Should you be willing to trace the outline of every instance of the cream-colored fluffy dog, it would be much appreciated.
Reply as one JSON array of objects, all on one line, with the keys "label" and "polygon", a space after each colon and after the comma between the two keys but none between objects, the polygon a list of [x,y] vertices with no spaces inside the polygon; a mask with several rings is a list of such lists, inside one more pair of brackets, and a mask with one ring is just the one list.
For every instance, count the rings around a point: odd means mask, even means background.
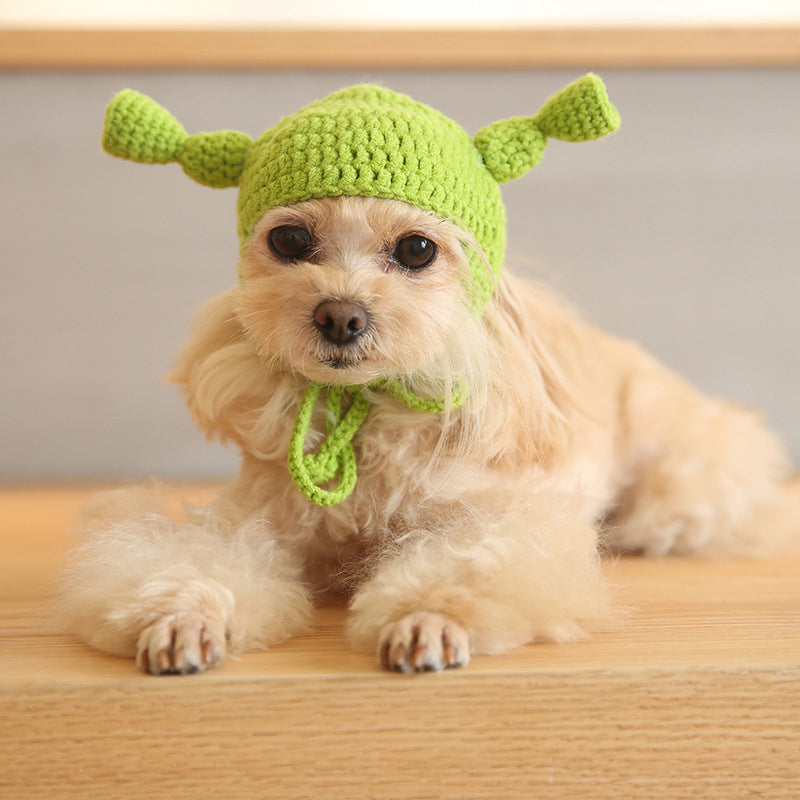
[{"label": "cream-colored fluffy dog", "polygon": [[[376,649],[384,666],[406,672],[465,665],[473,653],[496,653],[538,639],[562,642],[577,638],[609,614],[609,603],[598,573],[598,529],[605,548],[649,554],[766,554],[785,547],[798,535],[798,505],[783,484],[790,472],[779,445],[754,413],[702,396],[634,345],[613,338],[581,322],[550,294],[505,273],[484,315],[470,314],[464,302],[464,233],[453,224],[399,201],[337,197],[270,210],[262,217],[241,262],[242,281],[202,309],[172,377],[184,387],[193,418],[208,435],[236,442],[244,455],[239,477],[212,506],[179,523],[139,503],[137,494],[112,494],[89,509],[97,525],[72,568],[65,600],[73,630],[102,651],[135,657],[142,670],[189,673],[219,662],[227,653],[269,647],[306,627],[316,592],[333,589],[351,592],[349,633],[355,648]],[[440,414],[421,414],[374,390],[372,410],[357,440],[359,480],[348,502],[327,508],[309,503],[289,479],[286,456],[294,413],[310,380],[351,386],[398,373],[422,396],[457,376],[469,387],[463,405]]]},{"label": "cream-colored fluffy dog", "polygon": [[376,651],[385,668],[408,672],[466,665],[473,653],[497,653],[534,640],[569,641],[607,620],[613,612],[598,570],[599,551],[718,556],[775,553],[800,544],[800,498],[780,446],[752,412],[702,396],[639,349],[587,326],[550,294],[503,271],[504,217],[498,184],[522,175],[540,159],[548,137],[584,142],[611,133],[620,122],[599,78],[588,74],[549,99],[536,116],[494,122],[471,137],[450,119],[402,95],[371,85],[347,88],[286,118],[256,141],[231,130],[190,136],[166,110],[130,89],[118,94],[107,109],[104,148],[114,155],[150,163],[180,162],[187,173],[206,186],[239,186],[240,280],[202,310],[172,376],[184,389],[193,418],[207,435],[236,443],[243,453],[239,478],[212,504],[175,521],[145,493],[125,490],[100,497],[86,510],[88,534],[66,576],[61,609],[71,630],[103,651],[136,658],[141,669],[154,673],[190,673],[217,663],[228,653],[268,647],[304,629],[318,595],[335,590],[351,596],[348,631],[354,647]]}]

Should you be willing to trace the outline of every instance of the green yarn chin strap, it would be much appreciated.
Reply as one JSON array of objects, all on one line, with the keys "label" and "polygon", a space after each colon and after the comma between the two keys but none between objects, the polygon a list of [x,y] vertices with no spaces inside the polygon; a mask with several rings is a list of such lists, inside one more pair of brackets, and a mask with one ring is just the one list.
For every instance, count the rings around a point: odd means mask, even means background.
[{"label": "green yarn chin strap", "polygon": [[[355,456],[351,441],[369,412],[369,403],[360,393],[356,392],[349,410],[343,416],[343,403],[344,387],[327,387],[326,402],[328,417],[326,421],[327,435],[317,453],[303,454],[304,446],[315,404],[323,388],[320,384],[312,383],[306,391],[298,409],[290,440],[288,459],[290,474],[298,489],[311,501],[320,506],[331,506],[340,503],[352,493],[357,479]],[[338,482],[335,488],[330,490],[323,489],[321,485],[331,481],[338,476]]]},{"label": "green yarn chin strap", "polygon": [[[289,445],[288,464],[291,477],[298,489],[308,500],[322,507],[337,505],[346,499],[354,490],[357,479],[356,461],[352,440],[369,413],[370,403],[361,393],[361,387],[324,386],[313,382],[304,393],[294,422]],[[447,406],[445,399],[422,399],[397,384],[386,381],[379,381],[369,386],[375,389],[382,389],[399,402],[412,409],[429,413],[443,413]],[[327,435],[316,453],[304,453],[304,448],[314,408],[323,389],[326,393]],[[464,401],[464,391],[459,388],[454,392],[450,406],[457,409]],[[345,414],[343,401],[345,392],[351,394],[353,399]],[[321,486],[338,478],[336,486],[326,490]]]}]

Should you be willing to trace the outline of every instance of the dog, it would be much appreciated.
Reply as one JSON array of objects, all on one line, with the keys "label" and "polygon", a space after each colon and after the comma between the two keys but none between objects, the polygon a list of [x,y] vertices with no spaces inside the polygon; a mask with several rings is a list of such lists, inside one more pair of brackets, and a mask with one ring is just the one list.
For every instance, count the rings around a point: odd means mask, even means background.
[{"label": "dog", "polygon": [[[496,654],[533,641],[567,642],[582,638],[614,618],[615,610],[599,570],[602,554],[765,556],[797,548],[800,537],[800,494],[781,444],[753,411],[704,396],[637,346],[591,327],[551,292],[497,267],[496,231],[415,202],[403,191],[323,191],[253,205],[261,186],[281,183],[282,175],[252,175],[252,144],[227,138],[221,160],[238,175],[241,248],[238,281],[201,310],[170,377],[184,391],[190,413],[205,435],[236,444],[243,454],[238,477],[211,503],[176,520],[149,490],[119,490],[96,498],[84,511],[85,538],[65,575],[61,603],[68,628],[102,651],[132,657],[144,672],[188,674],[220,663],[228,654],[270,647],[307,628],[317,596],[330,591],[349,596],[348,636],[356,649],[375,652],[383,668],[408,673],[465,666],[473,654]],[[180,160],[197,172],[182,131],[163,122],[157,152],[141,153],[142,124],[125,121],[126,143],[105,149],[144,161]],[[521,147],[528,154],[555,132],[550,121],[566,97],[563,93],[539,112]],[[490,143],[475,162],[476,181],[507,176]],[[324,147],[294,119],[292,152]],[[370,87],[370,102],[383,97],[390,116],[405,103]],[[326,115],[325,136],[332,130],[330,104],[308,107]],[[394,125],[425,139],[433,130]],[[469,142],[494,141],[497,127]],[[273,148],[282,134],[278,127],[266,137]],[[338,164],[340,182],[347,180],[349,164]],[[222,185],[205,171],[202,183]],[[346,114],[357,103],[349,94]]]}]

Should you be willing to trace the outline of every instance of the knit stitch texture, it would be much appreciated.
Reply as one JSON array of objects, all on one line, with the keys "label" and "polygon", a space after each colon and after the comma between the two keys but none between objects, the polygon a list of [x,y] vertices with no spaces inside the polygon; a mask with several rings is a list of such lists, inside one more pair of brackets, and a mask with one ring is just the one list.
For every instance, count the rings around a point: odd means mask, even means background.
[{"label": "knit stitch texture", "polygon": [[577,142],[598,138],[616,130],[620,117],[609,102],[601,79],[590,73],[549,98],[536,116],[511,118],[480,129],[474,140],[456,123],[427,105],[377,85],[361,85],[345,88],[284,118],[254,142],[245,134],[229,130],[188,136],[183,127],[156,102],[132,90],[123,90],[109,103],[102,145],[111,154],[141,162],[162,163],[177,161],[191,178],[211,187],[239,186],[238,234],[245,244],[259,218],[271,208],[318,197],[349,196],[382,197],[404,201],[456,222],[475,238],[492,270],[489,275],[479,254],[470,254],[471,282],[467,294],[479,312],[487,302],[503,262],[505,246],[505,214],[498,184],[521,176],[541,159],[548,137]]}]

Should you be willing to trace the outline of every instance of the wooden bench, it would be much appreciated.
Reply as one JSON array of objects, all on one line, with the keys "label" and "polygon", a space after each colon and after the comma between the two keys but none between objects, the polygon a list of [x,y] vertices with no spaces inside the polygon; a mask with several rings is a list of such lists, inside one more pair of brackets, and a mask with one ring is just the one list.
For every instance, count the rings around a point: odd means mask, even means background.
[{"label": "wooden bench", "polygon": [[54,629],[46,610],[69,539],[65,533],[72,513],[93,490],[85,488],[0,489],[0,798],[83,798],[316,798],[441,798],[502,800],[546,798],[711,799],[800,797],[800,559],[722,562],[622,559],[605,567],[621,602],[632,609],[628,622],[587,642],[567,646],[533,645],[500,657],[477,657],[466,670],[407,677],[379,671],[374,658],[350,652],[342,634],[344,608],[320,608],[314,631],[265,653],[249,654],[197,676],[156,678],[138,673],[132,661],[103,655]]}]

